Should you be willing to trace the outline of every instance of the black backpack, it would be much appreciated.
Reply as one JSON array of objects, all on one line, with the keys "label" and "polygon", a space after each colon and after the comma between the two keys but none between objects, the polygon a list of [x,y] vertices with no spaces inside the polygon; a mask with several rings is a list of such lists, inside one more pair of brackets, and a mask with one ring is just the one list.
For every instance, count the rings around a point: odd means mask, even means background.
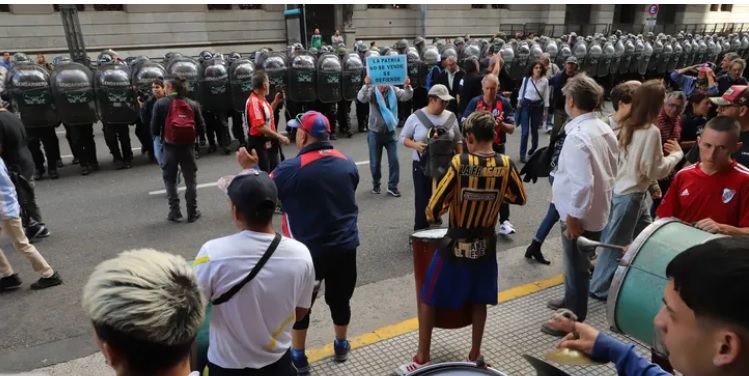
[{"label": "black backpack", "polygon": [[428,127],[425,151],[420,156],[419,166],[423,172],[425,176],[440,180],[447,171],[454,154],[454,144],[448,131],[449,127],[457,123],[457,118],[451,113],[444,125],[435,126],[421,109],[414,113],[419,119],[424,126]]}]

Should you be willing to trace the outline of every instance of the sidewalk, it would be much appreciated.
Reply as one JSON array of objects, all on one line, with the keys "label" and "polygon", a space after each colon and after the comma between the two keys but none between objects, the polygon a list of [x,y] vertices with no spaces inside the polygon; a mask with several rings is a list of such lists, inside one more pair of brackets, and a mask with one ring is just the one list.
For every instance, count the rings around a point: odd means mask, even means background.
[{"label": "sidewalk", "polygon": [[[552,313],[546,306],[547,300],[561,297],[563,293],[563,286],[555,285],[527,295],[514,298],[500,295],[502,301],[498,306],[489,308],[486,328],[482,351],[486,361],[494,368],[510,376],[519,375],[536,375],[535,371],[521,355],[528,354],[543,359],[546,352],[552,350],[558,339],[540,332],[540,324],[551,317]],[[379,375],[390,375],[400,365],[405,363],[414,356],[417,345],[418,332],[414,331],[360,347],[356,340],[352,340],[352,351],[347,362],[338,365],[327,357],[312,364],[312,375]],[[470,327],[454,330],[435,329],[432,342],[432,363],[464,361],[470,348]],[[617,375],[612,364],[585,367],[557,366],[572,375]],[[588,323],[602,330],[608,327],[605,303],[593,301],[589,305]],[[649,357],[650,353],[649,349],[635,343],[638,353]],[[618,339],[628,342],[632,340],[606,330],[604,331]]]}]

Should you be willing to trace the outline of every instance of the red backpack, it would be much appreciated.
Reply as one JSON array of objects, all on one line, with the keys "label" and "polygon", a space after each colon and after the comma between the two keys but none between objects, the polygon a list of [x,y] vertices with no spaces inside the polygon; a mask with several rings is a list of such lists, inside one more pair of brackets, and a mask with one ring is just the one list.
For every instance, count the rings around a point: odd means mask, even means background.
[{"label": "red backpack", "polygon": [[177,145],[183,145],[190,146],[194,144],[197,136],[195,117],[194,111],[187,100],[180,98],[173,98],[168,112],[166,117],[164,129],[164,139],[166,143]]}]

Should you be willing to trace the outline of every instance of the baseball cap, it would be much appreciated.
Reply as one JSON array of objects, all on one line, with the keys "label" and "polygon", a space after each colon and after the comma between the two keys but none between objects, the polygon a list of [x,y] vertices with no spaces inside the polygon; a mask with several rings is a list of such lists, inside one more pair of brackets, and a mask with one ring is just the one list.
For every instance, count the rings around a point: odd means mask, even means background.
[{"label": "baseball cap", "polygon": [[331,133],[330,126],[328,119],[324,115],[319,112],[313,111],[309,111],[296,116],[298,117],[287,122],[287,127],[294,128],[301,128],[308,134],[317,139],[325,140],[329,139],[330,131]]},{"label": "baseball cap", "polygon": [[567,64],[573,64],[577,65],[578,63],[577,57],[571,56],[567,58],[566,63]]},{"label": "baseball cap", "polygon": [[278,201],[277,190],[276,185],[266,172],[253,169],[247,169],[236,175],[223,177],[219,179],[218,184],[219,189],[226,193],[229,197],[232,203],[245,215],[250,215],[264,209],[275,208]]},{"label": "baseball cap", "polygon": [[711,102],[716,105],[721,106],[726,106],[735,104],[740,105],[745,105],[749,106],[749,90],[747,90],[748,86],[742,85],[734,85],[729,88],[721,97],[710,98]]},{"label": "baseball cap", "polygon": [[450,101],[455,99],[454,97],[450,95],[448,90],[446,86],[441,84],[437,84],[437,85],[432,86],[428,93],[428,96],[435,96],[444,101]]}]

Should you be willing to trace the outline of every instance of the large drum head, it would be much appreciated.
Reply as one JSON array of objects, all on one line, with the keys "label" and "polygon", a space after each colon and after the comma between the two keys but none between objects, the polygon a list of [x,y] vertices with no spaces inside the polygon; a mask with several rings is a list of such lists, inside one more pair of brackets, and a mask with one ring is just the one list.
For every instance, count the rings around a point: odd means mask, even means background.
[{"label": "large drum head", "polygon": [[447,228],[436,228],[434,229],[421,230],[412,234],[410,238],[421,240],[426,242],[435,241],[440,241],[445,236],[447,232]]},{"label": "large drum head", "polygon": [[439,375],[460,376],[485,375],[495,375],[506,376],[505,374],[492,368],[478,368],[475,363],[461,362],[451,362],[449,363],[437,364],[425,367],[409,374],[409,376]]}]

